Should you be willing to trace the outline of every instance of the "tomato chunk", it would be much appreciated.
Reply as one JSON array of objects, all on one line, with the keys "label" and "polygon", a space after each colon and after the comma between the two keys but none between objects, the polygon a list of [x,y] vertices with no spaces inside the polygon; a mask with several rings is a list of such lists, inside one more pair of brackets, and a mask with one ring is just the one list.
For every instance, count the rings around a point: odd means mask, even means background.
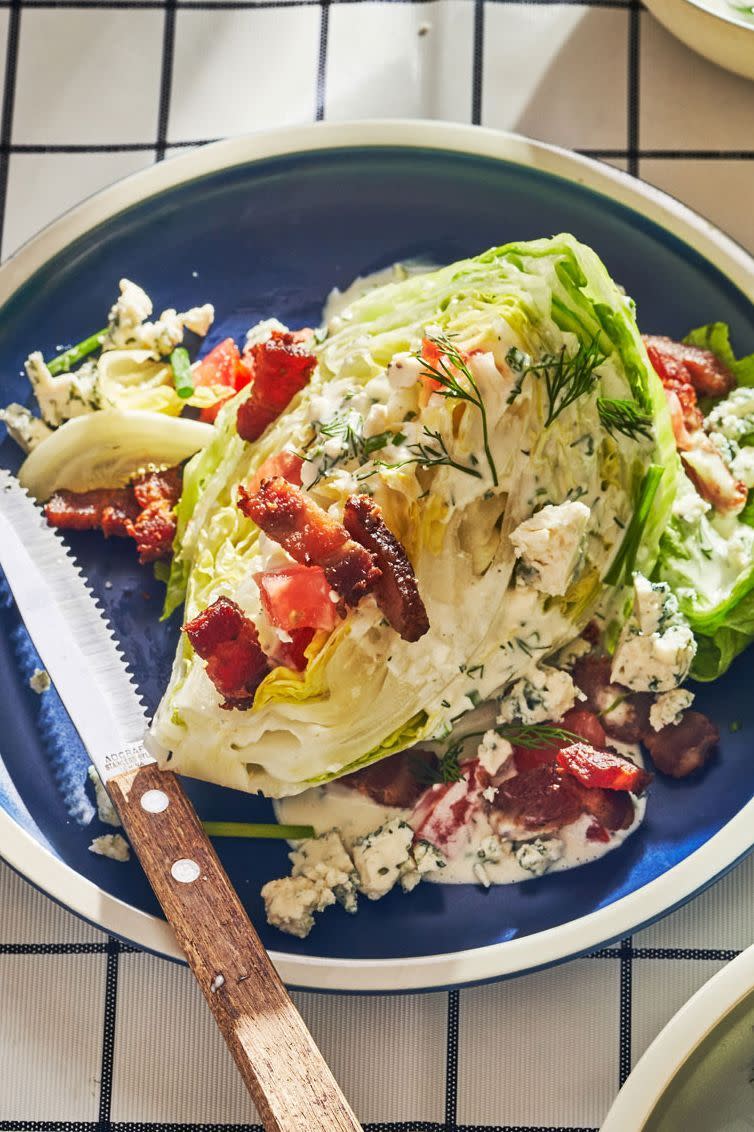
[{"label": "tomato chunk", "polygon": [[303,463],[302,457],[293,452],[285,450],[266,459],[249,482],[248,487],[250,493],[256,492],[264,480],[279,476],[296,486],[301,486],[302,482],[301,472]]},{"label": "tomato chunk", "polygon": [[651,780],[651,775],[625,758],[610,752],[598,750],[586,743],[575,743],[560,750],[556,757],[559,766],[587,787],[638,793],[644,790]]},{"label": "tomato chunk", "polygon": [[229,391],[220,397],[214,404],[203,409],[200,414],[200,419],[206,423],[214,423],[222,405],[239,390],[247,385],[251,378],[251,371],[243,360],[236,344],[232,338],[227,338],[216,346],[193,370],[194,387],[211,386],[225,386]]},{"label": "tomato chunk", "polygon": [[[603,747],[606,741],[606,735],[597,715],[593,712],[583,709],[571,709],[559,723],[551,725],[572,733],[592,746]],[[525,747],[514,745],[514,756],[517,769],[523,771],[554,762],[559,751],[572,743],[568,738],[554,741],[537,748]]]},{"label": "tomato chunk", "polygon": [[289,567],[256,574],[255,580],[259,588],[264,610],[271,624],[287,631],[306,628],[312,629],[333,630],[338,620],[336,606],[330,598],[331,588],[321,567],[293,564]]}]

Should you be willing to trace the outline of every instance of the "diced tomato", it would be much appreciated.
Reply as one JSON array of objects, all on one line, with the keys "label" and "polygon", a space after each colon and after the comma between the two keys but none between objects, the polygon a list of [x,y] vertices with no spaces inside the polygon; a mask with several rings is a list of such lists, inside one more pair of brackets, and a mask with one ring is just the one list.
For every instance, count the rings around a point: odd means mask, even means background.
[{"label": "diced tomato", "polygon": [[251,378],[251,371],[243,359],[234,340],[229,337],[215,347],[193,370],[194,387],[211,386],[226,386],[229,391],[214,404],[202,410],[199,418],[206,423],[213,423],[223,404],[241,389],[248,385]]},{"label": "diced tomato", "polygon": [[[422,339],[421,357],[433,368],[440,368],[440,362],[443,356],[442,351],[435,342],[427,338]],[[423,404],[428,401],[430,395],[443,387],[441,383],[427,371],[419,374],[423,389]]]},{"label": "diced tomato", "polygon": [[332,630],[338,621],[336,607],[330,596],[331,588],[321,567],[293,564],[288,567],[256,574],[255,579],[260,590],[264,610],[271,624],[287,631],[304,628]]},{"label": "diced tomato", "polygon": [[274,655],[274,660],[281,665],[296,671],[304,671],[307,665],[307,658],[304,652],[311,642],[315,634],[315,630],[311,628],[292,629],[289,634],[293,640],[289,642],[281,642]]},{"label": "diced tomato", "polygon": [[598,716],[594,712],[580,708],[574,708],[565,714],[557,726],[576,735],[586,743],[596,747],[604,747],[606,740],[606,734]]},{"label": "diced tomato", "polygon": [[301,486],[302,482],[301,471],[303,463],[303,458],[293,452],[285,450],[266,459],[250,481],[247,488],[250,493],[256,492],[264,480],[279,476],[296,486]]},{"label": "diced tomato", "polygon": [[[599,747],[605,746],[606,738],[605,732],[596,714],[584,709],[571,709],[555,726],[576,735],[587,743]],[[554,762],[559,750],[569,745],[570,739],[561,739],[537,748],[514,746],[514,755],[516,767],[520,772]]]},{"label": "diced tomato", "polygon": [[240,352],[233,338],[227,338],[216,346],[210,352],[193,370],[194,387],[220,385],[236,391],[248,383],[250,376],[245,366],[239,370],[242,361]]},{"label": "diced tomato", "polygon": [[607,751],[597,750],[586,743],[575,743],[560,750],[556,757],[559,766],[588,788],[597,788],[638,793],[645,789],[651,778],[648,773],[625,758]]}]

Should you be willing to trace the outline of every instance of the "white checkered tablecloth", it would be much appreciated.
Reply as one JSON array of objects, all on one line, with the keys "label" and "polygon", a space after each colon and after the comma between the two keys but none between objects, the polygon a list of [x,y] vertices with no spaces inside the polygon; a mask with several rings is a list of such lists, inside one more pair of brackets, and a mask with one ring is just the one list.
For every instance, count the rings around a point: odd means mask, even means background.
[{"label": "white checkered tablecloth", "polygon": [[[635,0],[575,2],[256,0],[0,0],[0,218],[3,257],[64,209],[116,179],[213,138],[307,120],[383,116],[444,118],[515,130],[590,154],[654,183],[697,209],[754,251],[754,85],[711,66],[674,41]],[[670,1017],[694,991],[754,938],[754,858],[692,904],[632,939],[557,969],[501,984],[458,992],[365,998],[297,993],[295,999],[368,1132],[538,1132],[597,1129],[633,1063]],[[256,1115],[188,971],[123,945],[80,922],[0,865],[0,1132],[138,1132],[256,1127]]]}]

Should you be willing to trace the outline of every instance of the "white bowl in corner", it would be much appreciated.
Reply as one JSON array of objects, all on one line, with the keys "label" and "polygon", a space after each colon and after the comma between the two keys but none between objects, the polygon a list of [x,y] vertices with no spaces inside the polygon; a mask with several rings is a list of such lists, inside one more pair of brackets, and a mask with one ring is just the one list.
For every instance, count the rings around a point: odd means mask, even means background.
[{"label": "white bowl in corner", "polygon": [[680,1009],[645,1052],[623,1086],[600,1132],[672,1132],[682,1128],[689,1132],[747,1132],[754,1127],[754,945],[717,973]]},{"label": "white bowl in corner", "polygon": [[647,8],[671,33],[692,49],[725,69],[754,80],[754,0],[645,0]]}]

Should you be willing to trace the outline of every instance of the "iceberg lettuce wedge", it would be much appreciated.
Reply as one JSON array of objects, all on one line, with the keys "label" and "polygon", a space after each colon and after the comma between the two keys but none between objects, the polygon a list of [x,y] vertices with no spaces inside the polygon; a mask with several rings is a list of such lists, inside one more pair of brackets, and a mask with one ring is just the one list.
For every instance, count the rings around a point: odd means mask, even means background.
[{"label": "iceberg lettuce wedge", "polygon": [[[575,637],[593,617],[608,623],[621,619],[630,569],[652,572],[681,474],[663,391],[645,353],[630,300],[622,294],[595,253],[565,234],[548,240],[511,244],[438,270],[411,276],[358,295],[331,318],[317,351],[319,364],[310,384],[255,444],[238,439],[234,416],[245,391],[221,410],[214,440],[186,469],[166,610],[172,610],[184,594],[188,619],[222,595],[233,598],[257,624],[263,646],[270,639],[253,574],[280,564],[282,553],[235,506],[236,488],[283,448],[304,454],[303,485],[320,505],[339,513],[349,493],[368,490],[409,553],[431,626],[419,642],[407,643],[390,628],[370,596],[328,637],[314,638],[305,673],[275,668],[258,689],[253,709],[221,711],[219,697],[185,638],[180,643],[171,680],[153,724],[153,738],[181,772],[237,788],[279,796],[298,792],[446,731],[452,720],[525,674]],[[515,555],[510,533],[542,507],[579,501],[589,510],[578,559],[558,594],[539,589]],[[431,394],[416,356],[426,338],[448,344],[468,361],[479,400]],[[605,399],[630,407],[623,415],[641,428],[614,429],[600,406]],[[650,507],[643,486],[648,466],[656,466]],[[605,580],[617,559],[617,578]]]}]

